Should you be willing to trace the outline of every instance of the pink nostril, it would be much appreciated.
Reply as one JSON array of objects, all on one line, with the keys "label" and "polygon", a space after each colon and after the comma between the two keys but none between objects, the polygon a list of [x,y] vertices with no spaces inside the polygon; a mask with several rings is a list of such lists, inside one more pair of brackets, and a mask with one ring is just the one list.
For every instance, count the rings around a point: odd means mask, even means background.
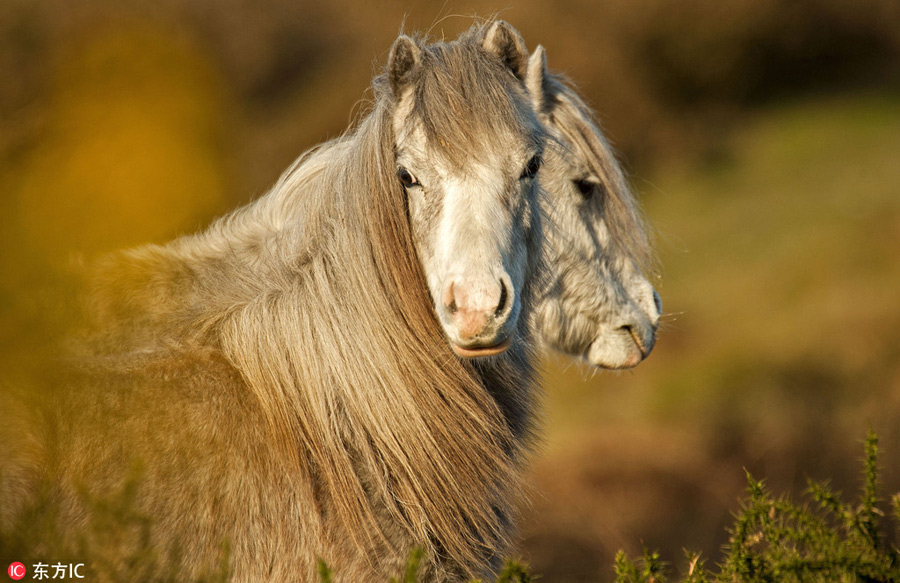
[{"label": "pink nostril", "polygon": [[454,277],[444,288],[440,301],[445,317],[452,321],[457,335],[462,339],[474,338],[484,334],[489,334],[496,328],[503,325],[510,311],[510,307],[513,300],[513,292],[507,278],[472,278]]},{"label": "pink nostril", "polygon": [[443,307],[451,314],[472,312],[483,313],[486,318],[499,318],[509,308],[510,294],[509,286],[502,278],[489,283],[484,280],[467,280],[457,278],[450,282],[444,289],[441,300]]},{"label": "pink nostril", "polygon": [[458,310],[458,308],[455,296],[454,289],[455,282],[451,281],[449,285],[445,288],[444,293],[442,298],[442,302],[444,306],[451,314],[455,314]]}]

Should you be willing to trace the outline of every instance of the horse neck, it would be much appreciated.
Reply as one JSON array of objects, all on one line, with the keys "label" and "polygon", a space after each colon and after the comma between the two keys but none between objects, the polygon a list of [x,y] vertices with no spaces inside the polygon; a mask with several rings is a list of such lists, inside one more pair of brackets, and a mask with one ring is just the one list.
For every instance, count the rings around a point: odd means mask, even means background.
[{"label": "horse neck", "polygon": [[333,227],[338,197],[325,201],[320,178],[330,159],[339,157],[343,146],[336,140],[301,156],[266,195],[218,220],[203,232],[179,238],[165,245],[147,245],[111,254],[90,266],[86,275],[86,330],[94,350],[147,350],[159,345],[170,346],[187,342],[213,342],[214,328],[222,318],[260,295],[290,285],[292,275],[325,244]]}]

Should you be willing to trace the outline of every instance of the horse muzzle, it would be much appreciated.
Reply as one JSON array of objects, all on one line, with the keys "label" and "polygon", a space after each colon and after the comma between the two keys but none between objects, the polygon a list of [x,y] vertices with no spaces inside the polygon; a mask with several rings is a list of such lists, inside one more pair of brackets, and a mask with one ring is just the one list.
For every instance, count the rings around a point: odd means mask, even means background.
[{"label": "horse muzzle", "polygon": [[441,295],[440,316],[454,352],[459,356],[470,358],[500,354],[509,348],[518,314],[518,299],[508,275],[504,273],[499,277],[486,277],[476,278],[454,277],[445,285]]}]

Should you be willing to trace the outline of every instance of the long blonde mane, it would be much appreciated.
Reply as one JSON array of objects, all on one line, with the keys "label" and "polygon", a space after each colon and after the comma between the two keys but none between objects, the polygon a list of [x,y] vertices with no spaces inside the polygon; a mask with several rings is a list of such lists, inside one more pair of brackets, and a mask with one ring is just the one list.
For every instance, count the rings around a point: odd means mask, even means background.
[{"label": "long blonde mane", "polygon": [[477,365],[455,358],[437,322],[412,241],[404,193],[396,180],[391,122],[394,99],[378,77],[372,110],[348,135],[302,157],[261,200],[218,221],[205,232],[161,246],[149,246],[111,256],[95,268],[91,334],[94,350],[127,359],[136,354],[183,355],[202,347],[219,351],[238,372],[267,420],[273,446],[309,488],[301,497],[318,511],[302,529],[321,542],[348,536],[360,557],[404,556],[411,541],[424,547],[436,565],[466,577],[479,576],[507,550],[522,461],[532,436],[534,374],[525,344]]}]

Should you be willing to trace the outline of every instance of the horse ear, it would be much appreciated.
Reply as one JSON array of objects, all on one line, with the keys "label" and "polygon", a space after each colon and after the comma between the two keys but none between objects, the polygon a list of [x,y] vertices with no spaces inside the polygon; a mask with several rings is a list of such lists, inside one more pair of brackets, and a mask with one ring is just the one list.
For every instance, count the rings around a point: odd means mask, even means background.
[{"label": "horse ear", "polygon": [[546,54],[543,46],[539,45],[528,59],[525,79],[525,83],[528,90],[532,97],[533,106],[536,111],[541,111],[545,109],[549,100],[549,92],[547,84],[548,73],[546,63]]},{"label": "horse ear", "polygon": [[527,53],[524,41],[518,31],[506,22],[501,20],[493,23],[487,31],[483,41],[484,49],[500,58],[503,63],[511,69],[518,78],[524,80],[526,70]]},{"label": "horse ear", "polygon": [[394,95],[399,98],[404,88],[409,82],[412,73],[420,62],[421,51],[412,39],[405,35],[401,35],[394,42],[389,52],[387,69],[390,86]]}]

